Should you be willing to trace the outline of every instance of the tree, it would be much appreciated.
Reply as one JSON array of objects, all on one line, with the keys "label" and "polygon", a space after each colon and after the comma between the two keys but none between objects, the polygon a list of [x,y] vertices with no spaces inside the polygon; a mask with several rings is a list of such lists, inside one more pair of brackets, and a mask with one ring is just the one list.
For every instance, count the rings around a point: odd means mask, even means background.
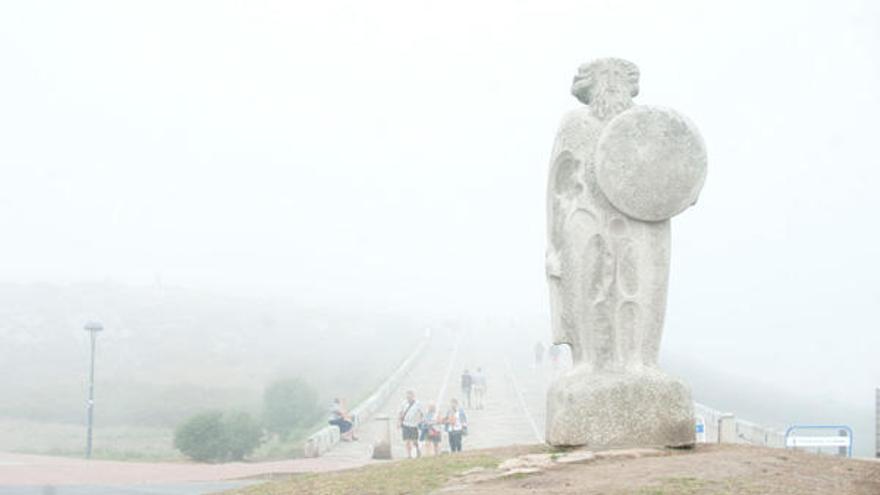
[{"label": "tree", "polygon": [[192,416],[176,428],[174,436],[174,446],[184,454],[195,460],[205,462],[214,462],[232,460],[241,460],[252,452],[262,442],[262,430],[259,424],[247,413],[223,413],[219,411],[211,411]]},{"label": "tree", "polygon": [[279,434],[284,440],[294,428],[305,425],[314,419],[318,410],[317,403],[317,392],[310,386],[299,378],[276,380],[267,387],[264,393],[264,400],[263,421],[266,428],[269,432]]}]

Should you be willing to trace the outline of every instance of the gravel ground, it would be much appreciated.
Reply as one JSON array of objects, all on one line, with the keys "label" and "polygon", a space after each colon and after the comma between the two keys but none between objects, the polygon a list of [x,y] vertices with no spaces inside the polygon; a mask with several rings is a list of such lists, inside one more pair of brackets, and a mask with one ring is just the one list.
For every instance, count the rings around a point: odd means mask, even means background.
[{"label": "gravel ground", "polygon": [[880,495],[880,462],[871,460],[846,459],[822,455],[738,445],[702,445],[693,450],[670,451],[668,455],[630,459],[607,459],[584,464],[556,466],[534,473],[483,480],[468,476],[449,482],[442,493],[491,494],[532,494],[677,495],[772,495],[793,494]]}]

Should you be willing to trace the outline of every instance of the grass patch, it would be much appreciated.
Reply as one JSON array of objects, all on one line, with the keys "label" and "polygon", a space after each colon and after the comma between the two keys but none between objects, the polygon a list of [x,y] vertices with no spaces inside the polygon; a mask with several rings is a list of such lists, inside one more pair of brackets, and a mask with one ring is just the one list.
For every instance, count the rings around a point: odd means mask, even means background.
[{"label": "grass patch", "polygon": [[453,477],[469,469],[478,467],[487,468],[495,468],[501,462],[501,457],[483,452],[475,452],[441,456],[370,465],[362,468],[335,472],[299,475],[287,481],[267,483],[225,493],[229,495],[277,495],[299,493],[307,493],[313,495],[366,494],[424,494],[440,487]]},{"label": "grass patch", "polygon": [[[84,457],[86,438],[86,427],[82,424],[49,423],[16,419],[0,418],[0,443],[5,451],[42,455]],[[185,458],[172,447],[172,429],[159,427],[123,426],[97,426],[94,430],[94,441],[93,458],[105,460],[146,461],[181,461]]]},{"label": "grass patch", "polygon": [[641,489],[636,493],[639,495],[695,495],[700,493],[709,484],[706,481],[691,477],[674,477],[672,478],[665,478],[660,480],[660,486],[646,487]]},{"label": "grass patch", "polygon": [[[721,480],[704,480],[692,477],[671,477],[661,479],[658,485],[648,487],[644,487],[634,493],[637,495],[729,495],[734,493],[741,494],[750,494],[759,495],[762,491],[754,491],[746,487],[738,480],[733,479]],[[626,492],[628,495],[633,492]]]}]

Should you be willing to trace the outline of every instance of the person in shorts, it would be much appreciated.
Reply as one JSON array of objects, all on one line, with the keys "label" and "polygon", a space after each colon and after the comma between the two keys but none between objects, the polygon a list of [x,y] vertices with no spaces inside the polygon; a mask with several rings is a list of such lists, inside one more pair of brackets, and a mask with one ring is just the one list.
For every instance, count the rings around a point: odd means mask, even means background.
[{"label": "person in shorts", "polygon": [[338,427],[340,431],[341,440],[346,441],[354,441],[358,439],[354,434],[353,425],[354,423],[353,418],[345,409],[343,401],[339,398],[335,398],[330,409],[330,417],[327,423]]},{"label": "person in shorts", "polygon": [[419,444],[419,425],[424,419],[424,413],[415,397],[415,392],[409,389],[406,393],[406,398],[400,410],[398,419],[402,434],[402,438],[405,443],[407,458],[412,458],[412,448],[415,447],[416,457],[420,457],[421,454]]}]

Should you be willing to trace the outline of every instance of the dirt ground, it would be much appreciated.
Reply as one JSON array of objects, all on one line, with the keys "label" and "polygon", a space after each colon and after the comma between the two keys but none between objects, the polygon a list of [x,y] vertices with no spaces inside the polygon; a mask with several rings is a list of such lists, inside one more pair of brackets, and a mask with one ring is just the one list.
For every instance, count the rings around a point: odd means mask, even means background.
[{"label": "dirt ground", "polygon": [[604,459],[582,464],[555,465],[539,472],[486,479],[485,473],[466,475],[449,482],[439,493],[497,494],[512,495],[519,494],[672,495],[778,495],[787,494],[880,495],[880,462],[871,460],[854,460],[814,454],[746,446],[722,445],[702,445],[692,450],[668,451],[661,456],[630,459]]}]

